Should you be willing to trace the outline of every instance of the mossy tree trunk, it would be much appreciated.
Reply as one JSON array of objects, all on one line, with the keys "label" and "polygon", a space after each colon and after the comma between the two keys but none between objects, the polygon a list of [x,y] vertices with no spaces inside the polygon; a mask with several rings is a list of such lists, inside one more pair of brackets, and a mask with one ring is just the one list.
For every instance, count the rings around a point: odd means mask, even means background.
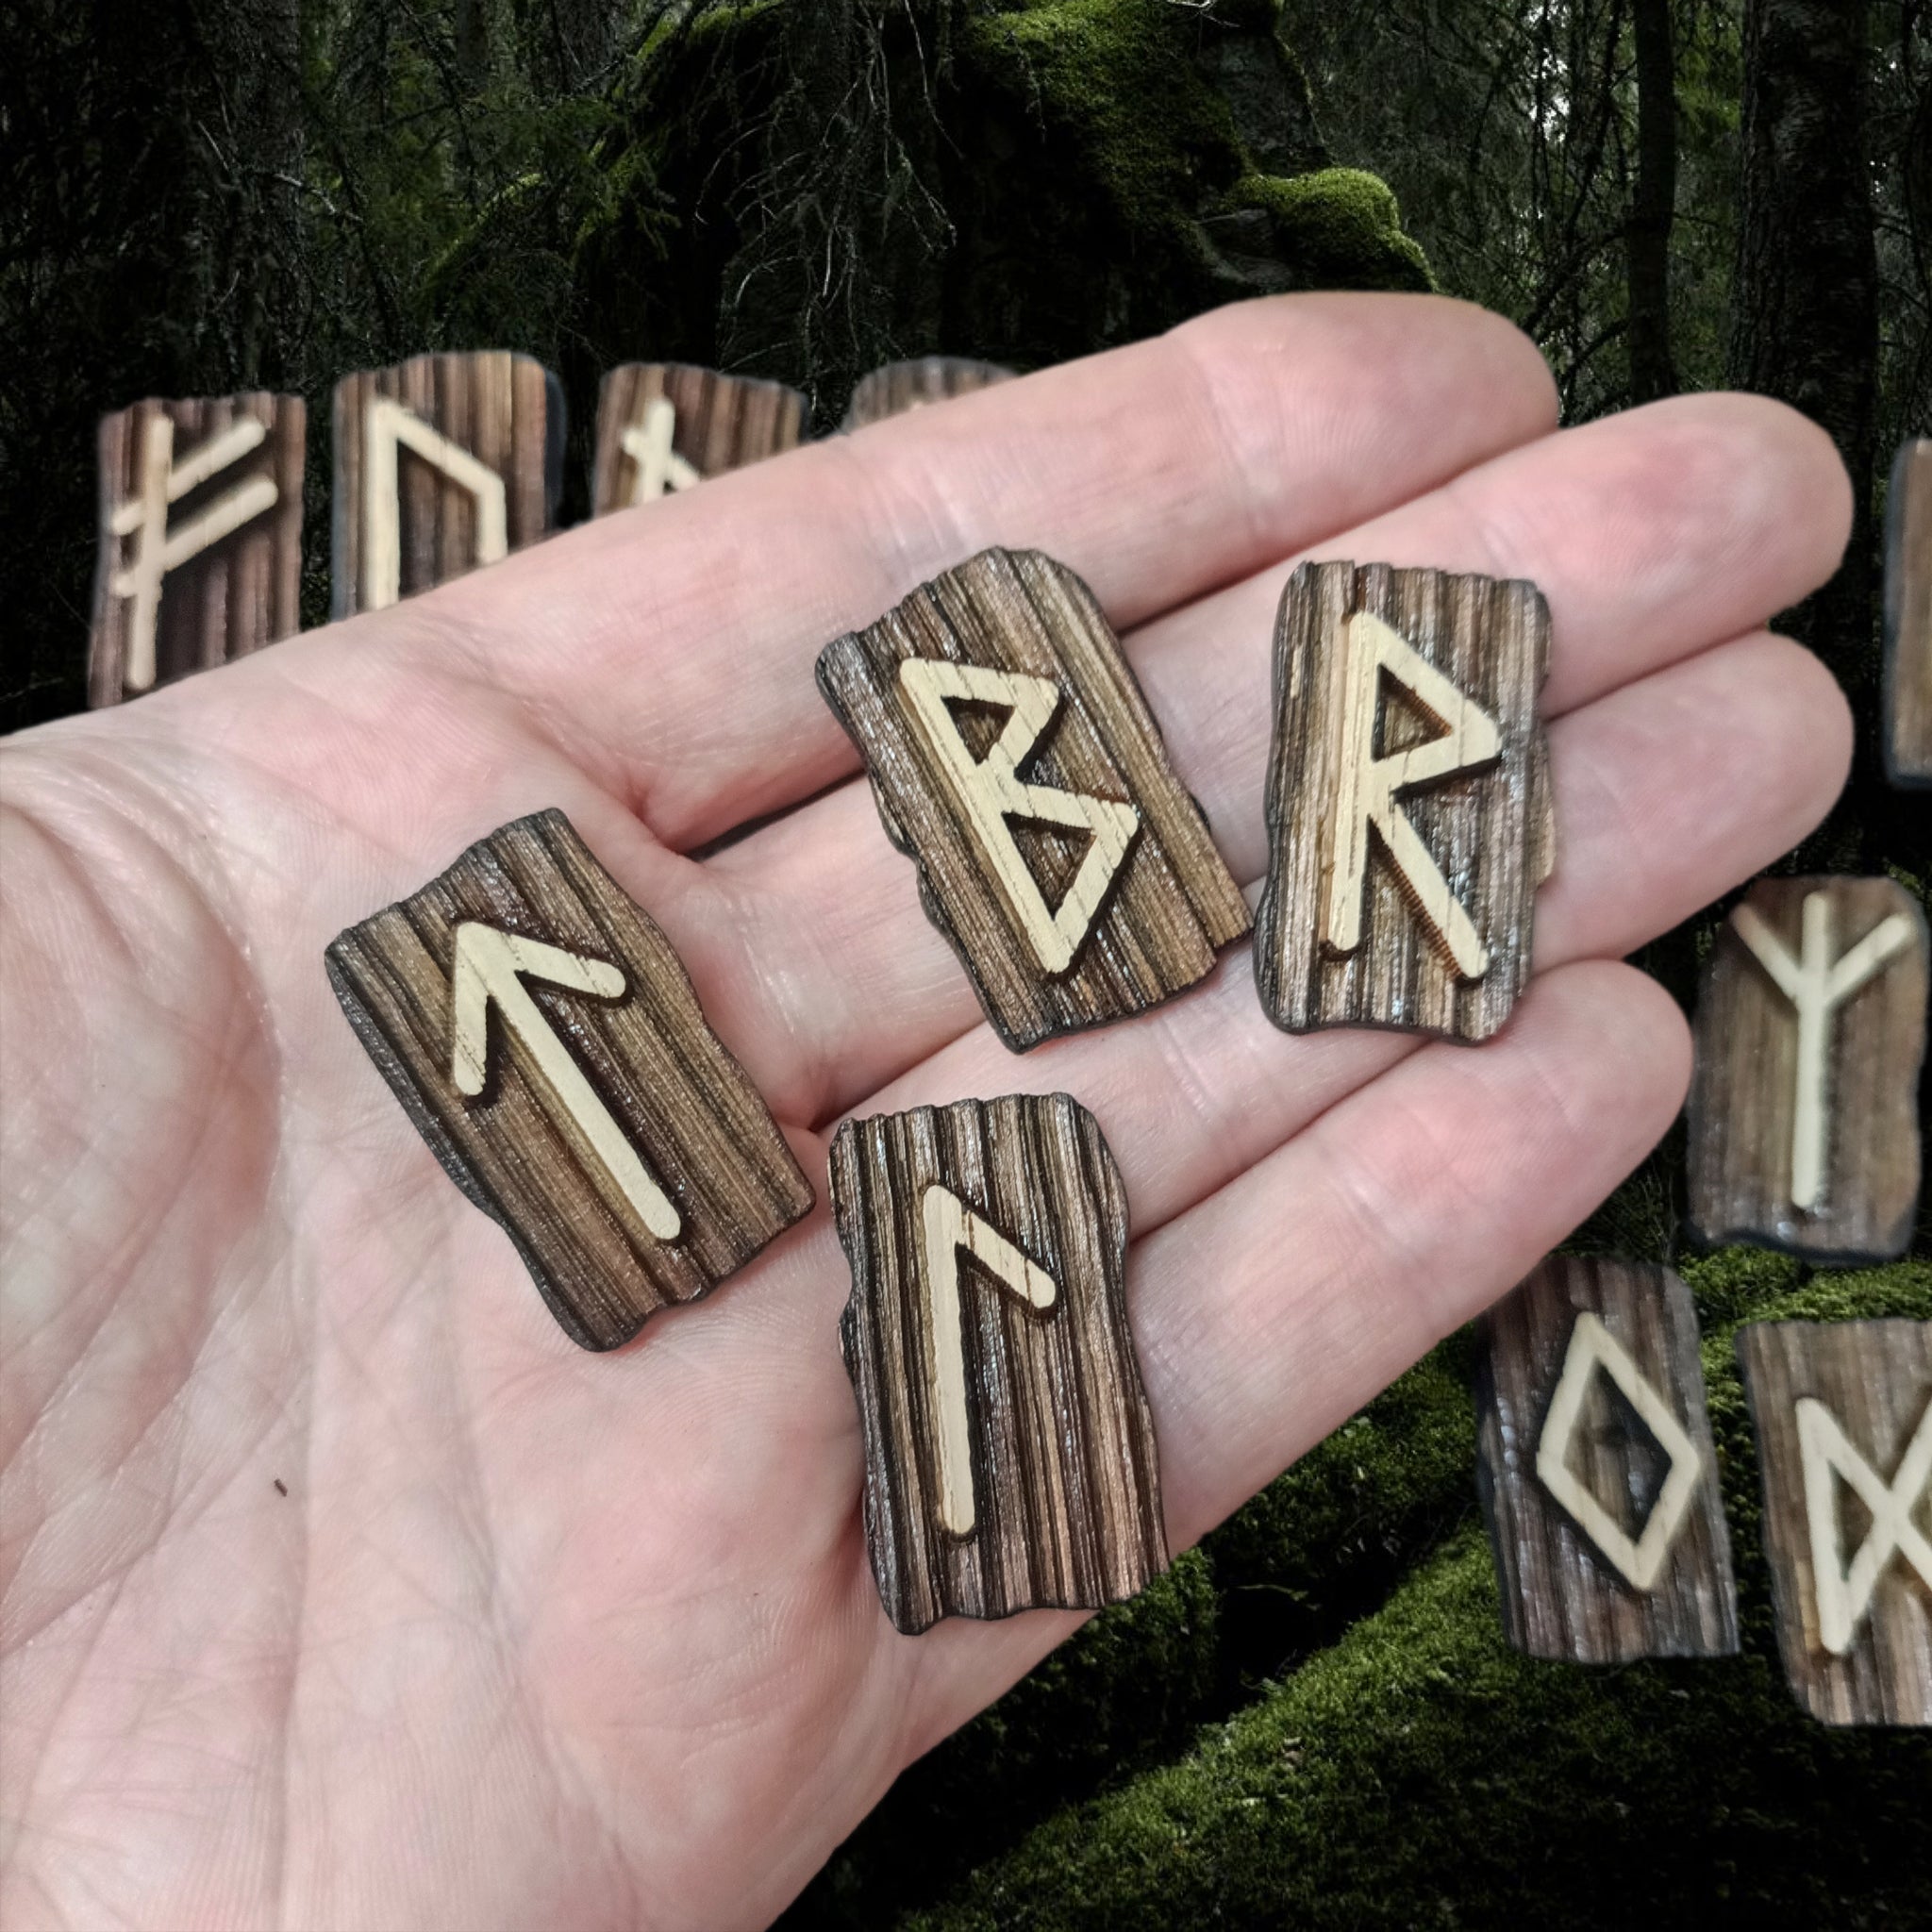
[{"label": "mossy tree trunk", "polygon": [[936,261],[952,237],[937,191],[941,138],[936,94],[947,82],[956,21],[965,13],[964,0],[922,0],[910,7],[881,0],[816,0],[783,8],[776,33],[776,88],[753,164],[728,197],[741,242],[724,272],[718,351],[722,364],[808,376],[805,386],[824,416],[867,369],[897,353],[897,339],[938,332]]}]

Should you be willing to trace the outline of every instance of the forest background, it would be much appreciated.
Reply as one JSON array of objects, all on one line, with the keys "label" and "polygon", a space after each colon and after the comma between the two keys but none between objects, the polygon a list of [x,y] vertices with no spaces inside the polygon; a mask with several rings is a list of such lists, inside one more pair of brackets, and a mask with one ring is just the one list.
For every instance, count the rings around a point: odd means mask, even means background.
[{"label": "forest background", "polygon": [[[623,358],[686,359],[794,382],[830,430],[857,375],[891,357],[942,350],[1031,367],[1141,336],[1240,294],[1309,287],[1441,288],[1510,315],[1544,347],[1571,423],[1684,390],[1740,386],[1786,398],[1827,425],[1857,486],[1860,520],[1840,576],[1784,624],[1829,660],[1858,712],[1859,763],[1834,818],[1784,869],[1889,872],[1924,900],[1932,867],[1932,799],[1888,791],[1878,757],[1879,540],[1890,450],[1932,426],[1932,0],[6,0],[0,19],[0,729],[81,705],[95,523],[94,418],[138,396],[290,388],[311,406],[305,612],[326,614],[328,392],[338,375],[434,348],[514,347],[560,372],[574,423],[569,513],[581,513],[597,377]],[[1903,1263],[1832,1274],[1753,1251],[1682,1252],[1680,1133],[1575,1238],[1578,1248],[1673,1261],[1697,1292],[1747,1630],[1740,1658],[1595,1672],[1526,1663],[1504,1649],[1474,1492],[1467,1336],[1450,1341],[1131,1604],[1100,1618],[1000,1704],[910,1771],[786,1917],[793,1927],[1311,1924],[1932,1924],[1932,1736],[1826,1730],[1801,1718],[1782,1684],[1757,1531],[1757,1466],[1730,1349],[1743,1320],[1932,1314],[1932,1214]],[[1641,961],[1688,1003],[1721,906],[1648,949]]]}]

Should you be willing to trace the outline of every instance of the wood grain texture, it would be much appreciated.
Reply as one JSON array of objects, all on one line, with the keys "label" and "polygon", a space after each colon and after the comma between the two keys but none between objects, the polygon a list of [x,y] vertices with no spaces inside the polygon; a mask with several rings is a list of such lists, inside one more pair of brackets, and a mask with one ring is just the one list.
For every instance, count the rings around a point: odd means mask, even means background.
[{"label": "wood grain texture", "polygon": [[1810,1716],[1829,1724],[1932,1725],[1932,1324],[1904,1320],[1753,1324],[1739,1332],[1737,1349],[1758,1446],[1764,1502],[1764,1533],[1782,1656],[1794,1696]]},{"label": "wood grain texture", "polygon": [[[779,1129],[736,1060],[708,1026],[685,969],[659,928],[613,884],[559,811],[517,820],[478,842],[418,893],[345,931],[327,948],[327,973],[351,1024],[425,1139],[463,1192],[508,1230],[560,1324],[582,1346],[603,1350],[625,1341],[657,1308],[699,1298],[809,1210],[814,1195]],[[647,1197],[655,1189],[669,1202],[674,1238],[652,1233]]]},{"label": "wood grain texture", "polygon": [[1886,678],[1886,741],[1888,768],[1895,784],[1932,787],[1932,438],[1918,438],[1902,445],[1891,472],[1888,506],[1885,582]]},{"label": "wood grain texture", "polygon": [[1128,1212],[1118,1171],[1094,1119],[1066,1094],[969,1101],[842,1124],[831,1148],[834,1214],[854,1278],[840,1333],[858,1407],[866,1453],[864,1517],[874,1573],[888,1615],[900,1630],[915,1634],[949,1613],[991,1619],[1034,1607],[1097,1607],[1131,1595],[1167,1565],[1153,1429],[1129,1332],[1124,1281]]},{"label": "wood grain texture", "polygon": [[[1908,893],[1889,879],[1818,876],[1759,880],[1722,927],[1705,974],[1694,1026],[1696,1063],[1689,1102],[1689,1213],[1693,1233],[1707,1245],[1743,1241],[1788,1249],[1817,1260],[1885,1257],[1903,1253],[1910,1240],[1921,1179],[1917,1089],[1924,1044],[1928,973],[1925,919]],[[1876,970],[1807,1030],[1798,1007],[1743,936],[1747,931],[1763,953],[1801,973],[1808,956],[1822,971],[1857,971],[1860,945]],[[1807,1112],[1817,1117],[1815,1191],[1804,1179]],[[1816,899],[1813,930],[1807,956],[1806,902]],[[1888,940],[1904,942],[1884,955],[1869,950]]]},{"label": "wood grain texture", "polygon": [[300,396],[252,392],[218,398],[147,399],[102,418],[98,430],[99,525],[88,686],[90,706],[101,707],[260,648],[298,630],[306,408]]},{"label": "wood grain texture", "polygon": [[[1272,860],[1256,924],[1257,987],[1271,1020],[1293,1033],[1343,1024],[1386,1027],[1476,1042],[1505,1023],[1529,974],[1535,893],[1556,862],[1553,797],[1538,699],[1550,654],[1547,607],[1531,583],[1332,561],[1300,566],[1288,582],[1278,612],[1274,668],[1274,729],[1265,799]],[[1378,641],[1393,670],[1362,653]]]},{"label": "wood grain texture", "polygon": [[[333,616],[339,619],[419,593],[540,540],[553,527],[561,488],[565,424],[560,386],[538,361],[507,351],[423,355],[387,369],[352,374],[334,391]],[[404,445],[391,457],[373,405],[398,404],[444,453]],[[492,509],[480,484],[490,477],[500,493]]]},{"label": "wood grain texture", "polygon": [[[1127,1017],[1186,989],[1211,970],[1218,950],[1249,929],[1248,908],[1215,847],[1201,811],[1174,776],[1152,714],[1091,592],[1073,573],[1040,553],[990,550],[922,587],[876,623],[826,647],[817,663],[820,688],[865,758],[888,836],[917,861],[923,904],[958,952],[996,1031],[1016,1051],[1069,1030]],[[948,697],[951,680],[1006,695],[1000,703]]]},{"label": "wood grain texture", "polygon": [[1579,1662],[1620,1662],[1645,1656],[1726,1656],[1739,1648],[1736,1593],[1699,1354],[1699,1329],[1690,1292],[1677,1275],[1653,1265],[1552,1256],[1483,1319],[1477,1374],[1478,1491],[1495,1556],[1504,1626],[1511,1645],[1534,1657]]},{"label": "wood grain texture", "polygon": [[1013,378],[1017,372],[999,364],[965,358],[932,356],[890,363],[869,373],[855,386],[841,427],[849,431],[927,404],[967,393]]},{"label": "wood grain texture", "polygon": [[[727,375],[695,365],[631,362],[607,372],[600,391],[592,479],[593,514],[601,515],[791,449],[802,440],[808,408],[802,393],[778,382]],[[647,447],[657,428],[651,407],[661,402],[671,408],[669,452],[683,467],[641,458],[637,446],[626,449],[626,436]]]}]

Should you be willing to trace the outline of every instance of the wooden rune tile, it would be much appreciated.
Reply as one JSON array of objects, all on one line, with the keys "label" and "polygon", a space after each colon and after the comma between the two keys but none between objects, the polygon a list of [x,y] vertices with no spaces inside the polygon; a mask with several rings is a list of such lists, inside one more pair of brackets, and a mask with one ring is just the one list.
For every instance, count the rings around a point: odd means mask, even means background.
[{"label": "wooden rune tile", "polygon": [[1901,446],[1891,473],[1888,508],[1885,586],[1887,758],[1892,780],[1901,785],[1932,786],[1932,438],[1919,438]]},{"label": "wooden rune tile", "polygon": [[350,375],[334,391],[333,617],[386,607],[494,561],[546,536],[554,524],[561,488],[565,421],[560,386],[540,363],[506,351],[423,355],[391,368]]},{"label": "wooden rune tile", "polygon": [[1764,1538],[1786,1675],[1799,1703],[1813,1718],[1830,1724],[1932,1725],[1932,1322],[1872,1320],[1856,1322],[1761,1324],[1741,1329],[1736,1347],[1757,1441],[1764,1502]]},{"label": "wooden rune tile", "polygon": [[472,847],[427,887],[341,934],[326,951],[328,975],[350,1022],[412,1120],[463,1193],[506,1228],[560,1324],[583,1347],[605,1350],[627,1340],[658,1307],[701,1297],[810,1209],[814,1194],[760,1097],[705,1020],[684,968],[660,929],[608,877],[561,812],[550,809],[507,825]]},{"label": "wooden rune tile", "polygon": [[1302,565],[1289,580],[1278,613],[1274,669],[1274,729],[1265,799],[1272,860],[1256,924],[1256,977],[1263,1007],[1276,1024],[1295,1033],[1343,1024],[1387,1027],[1476,1042],[1503,1025],[1529,974],[1535,893],[1555,864],[1554,804],[1537,701],[1549,658],[1549,613],[1534,585],[1429,570],[1330,562]]},{"label": "wooden rune tile", "polygon": [[699,481],[792,448],[802,440],[807,401],[799,391],[777,382],[732,376],[687,364],[625,363],[605,375],[600,394],[592,483],[593,513],[600,515],[687,489]]},{"label": "wooden rune tile", "polygon": [[1816,876],[1759,880],[1721,929],[1706,972],[1695,1023],[1696,1064],[1689,1103],[1689,1214],[1695,1234],[1708,1245],[1745,1240],[1830,1260],[1903,1254],[1910,1240],[1921,1177],[1916,1087],[1924,1047],[1928,973],[1926,923],[1911,896],[1890,879]]},{"label": "wooden rune tile", "polygon": [[1013,378],[1017,372],[993,362],[956,357],[930,356],[887,364],[862,377],[852,392],[841,428],[850,431],[923,406],[970,392]]},{"label": "wooden rune tile", "polygon": [[1726,1656],[1739,1648],[1736,1593],[1699,1353],[1699,1329],[1690,1292],[1677,1275],[1654,1265],[1553,1256],[1483,1319],[1478,1374],[1478,1490],[1496,1560],[1505,1631],[1512,1646],[1533,1657],[1579,1662],[1619,1662],[1648,1656]]},{"label": "wooden rune tile", "polygon": [[866,1451],[864,1518],[874,1574],[887,1613],[899,1630],[915,1634],[949,1613],[991,1619],[1036,1607],[1097,1607],[1131,1595],[1167,1566],[1152,1420],[1141,1383],[1125,1307],[1126,1205],[1118,1171],[1094,1119],[1066,1094],[963,1102],[842,1124],[833,1143],[829,1171],[837,1224],[854,1276],[840,1336],[858,1402]]},{"label": "wooden rune tile", "polygon": [[916,860],[924,908],[959,953],[993,1026],[1018,1051],[1055,1035],[1134,1014],[1194,984],[1212,969],[1217,950],[1249,930],[1247,905],[1213,844],[1202,812],[1173,774],[1155,719],[1091,591],[1070,571],[1039,553],[989,550],[926,584],[865,630],[835,641],[817,660],[820,688],[865,758],[888,836]]},{"label": "wooden rune tile", "polygon": [[251,652],[298,630],[306,407],[300,396],[252,392],[218,398],[148,399],[102,418],[98,432],[100,515],[89,672],[89,704],[101,707]]}]

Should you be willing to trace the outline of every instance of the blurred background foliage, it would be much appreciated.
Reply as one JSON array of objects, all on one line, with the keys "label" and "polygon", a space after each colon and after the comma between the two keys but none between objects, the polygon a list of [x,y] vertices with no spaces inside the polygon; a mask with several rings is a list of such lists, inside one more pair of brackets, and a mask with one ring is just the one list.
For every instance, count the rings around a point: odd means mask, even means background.
[{"label": "blurred background foliage", "polygon": [[[1860,764],[1834,818],[1788,865],[1889,871],[1924,897],[1932,807],[1885,789],[1877,764],[1877,540],[1889,452],[1932,420],[1932,0],[6,0],[0,38],[0,311],[10,363],[0,395],[0,729],[80,705],[94,534],[93,419],[140,395],[297,389],[312,410],[306,608],[325,611],[329,390],[337,375],[431,348],[516,347],[560,372],[572,411],[577,513],[598,376],[621,358],[685,358],[797,383],[828,430],[858,374],[891,357],[939,350],[1034,366],[1141,336],[1241,294],[1314,287],[1440,288],[1511,315],[1547,352],[1571,422],[1686,390],[1745,386],[1794,401],[1831,429],[1854,478],[1860,524],[1839,578],[1784,623],[1826,656],[1859,712]],[[910,1771],[787,1916],[793,1926],[1319,1924],[1932,1924],[1932,1738],[1826,1731],[1801,1719],[1781,1684],[1757,1536],[1756,1466],[1729,1346],[1741,1320],[1932,1313],[1932,1218],[1905,1263],[1837,1275],[1744,1251],[1680,1257],[1681,1138],[1673,1136],[1584,1230],[1581,1247],[1677,1261],[1698,1294],[1748,1630],[1740,1659],[1591,1672],[1531,1665],[1504,1650],[1474,1503],[1466,1337],[1448,1341],[1132,1603],[1098,1619],[1001,1703]],[[1643,962],[1688,1003],[1718,908],[1647,950]]]}]

